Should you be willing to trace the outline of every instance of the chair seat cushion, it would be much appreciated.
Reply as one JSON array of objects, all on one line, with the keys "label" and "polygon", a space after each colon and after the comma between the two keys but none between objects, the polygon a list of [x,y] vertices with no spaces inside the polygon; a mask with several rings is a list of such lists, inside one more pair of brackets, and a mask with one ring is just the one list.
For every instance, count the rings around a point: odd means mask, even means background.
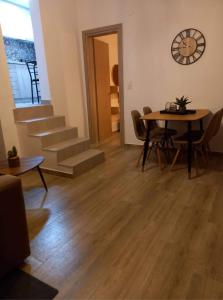
[{"label": "chair seat cushion", "polygon": [[166,129],[167,131],[167,135],[169,136],[173,136],[177,134],[177,131],[174,129],[168,129],[170,128],[165,129],[165,128],[158,127],[161,135],[162,133],[164,135],[166,133]]},{"label": "chair seat cushion", "polygon": [[[195,131],[191,131],[191,135],[192,143],[198,142],[201,138],[203,134],[202,132],[198,130],[193,130]],[[188,132],[187,132],[182,135],[174,139],[174,142],[177,143],[187,143],[188,141]]]},{"label": "chair seat cushion", "polygon": [[[166,129],[164,128],[158,127],[158,126],[154,128],[155,129],[150,130],[150,138],[152,139],[161,140],[163,139],[166,132]],[[177,134],[177,131],[173,129],[167,129],[167,134],[166,138],[170,138],[172,136]],[[146,131],[143,135],[143,137],[139,138],[143,141],[147,140],[146,139]]]}]

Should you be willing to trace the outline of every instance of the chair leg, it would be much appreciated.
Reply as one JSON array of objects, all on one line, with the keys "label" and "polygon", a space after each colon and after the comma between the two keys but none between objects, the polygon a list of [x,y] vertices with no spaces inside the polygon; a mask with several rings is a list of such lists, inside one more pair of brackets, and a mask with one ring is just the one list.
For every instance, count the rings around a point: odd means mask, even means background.
[{"label": "chair leg", "polygon": [[212,157],[212,153],[211,148],[209,142],[206,147],[207,151],[207,153],[208,159],[210,156],[210,160]]},{"label": "chair leg", "polygon": [[156,151],[158,163],[160,167],[160,170],[162,170],[162,166],[160,153],[160,149],[159,145],[156,145]]},{"label": "chair leg", "polygon": [[[144,147],[143,147],[140,153],[140,155],[138,159],[136,167],[138,168],[142,157],[144,152]],[[152,149],[154,145],[153,143],[149,148],[149,150],[147,156],[147,161],[149,159]]]},{"label": "chair leg", "polygon": [[138,168],[142,157],[143,156],[144,148],[143,146],[141,151],[140,154],[140,155],[138,159],[136,167]]},{"label": "chair leg", "polygon": [[201,155],[205,168],[208,166],[208,157],[206,149],[201,149]]},{"label": "chair leg", "polygon": [[175,149],[175,147],[172,137],[169,138],[170,142],[172,148]]},{"label": "chair leg", "polygon": [[196,171],[196,176],[200,175],[198,173],[198,160],[197,151],[198,150],[194,149],[194,159]]},{"label": "chair leg", "polygon": [[147,157],[147,160],[149,160],[150,156],[151,153],[153,148],[153,143],[149,149]]},{"label": "chair leg", "polygon": [[181,151],[181,147],[178,148],[172,163],[170,169],[172,172],[174,165],[175,167],[175,165],[177,161],[177,159]]},{"label": "chair leg", "polygon": [[167,147],[166,148],[168,163],[169,163],[171,157],[170,152],[170,146],[169,148],[170,144],[170,140],[168,139],[167,138],[166,143]]}]

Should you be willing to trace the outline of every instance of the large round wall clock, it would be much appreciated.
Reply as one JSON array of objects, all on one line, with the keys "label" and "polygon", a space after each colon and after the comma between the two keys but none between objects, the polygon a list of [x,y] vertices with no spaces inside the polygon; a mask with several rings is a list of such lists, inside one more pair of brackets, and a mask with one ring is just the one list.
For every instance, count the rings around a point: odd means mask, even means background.
[{"label": "large round wall clock", "polygon": [[191,29],[186,29],[177,34],[172,43],[171,50],[172,56],[175,61],[180,64],[185,65],[189,65],[194,63],[203,55],[205,48],[206,44],[204,36],[200,31],[196,29],[190,28]]}]

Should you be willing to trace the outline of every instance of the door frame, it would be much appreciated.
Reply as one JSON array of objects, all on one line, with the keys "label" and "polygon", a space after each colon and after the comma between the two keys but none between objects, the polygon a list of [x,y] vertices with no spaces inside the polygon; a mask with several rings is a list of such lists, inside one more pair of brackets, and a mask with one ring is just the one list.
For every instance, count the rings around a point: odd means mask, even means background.
[{"label": "door frame", "polygon": [[93,51],[93,38],[104,35],[117,34],[118,38],[118,50],[119,80],[119,92],[120,114],[120,144],[124,145],[125,138],[124,129],[124,91],[123,68],[123,36],[122,23],[113,25],[82,31],[83,48],[84,56],[85,79],[86,87],[87,104],[88,114],[88,119],[89,133],[90,139],[92,144],[98,144],[99,141],[98,136],[97,108],[96,105],[96,92],[95,73]]}]

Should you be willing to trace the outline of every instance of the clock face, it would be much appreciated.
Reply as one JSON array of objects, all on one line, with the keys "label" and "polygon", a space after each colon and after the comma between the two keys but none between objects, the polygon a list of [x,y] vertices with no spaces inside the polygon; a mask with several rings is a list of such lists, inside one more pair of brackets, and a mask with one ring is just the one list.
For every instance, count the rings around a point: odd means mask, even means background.
[{"label": "clock face", "polygon": [[203,55],[205,48],[206,43],[203,34],[198,30],[191,28],[192,29],[187,29],[180,32],[174,39],[172,43],[171,50],[172,56],[176,62],[183,65],[187,65],[192,64],[195,62]]}]

